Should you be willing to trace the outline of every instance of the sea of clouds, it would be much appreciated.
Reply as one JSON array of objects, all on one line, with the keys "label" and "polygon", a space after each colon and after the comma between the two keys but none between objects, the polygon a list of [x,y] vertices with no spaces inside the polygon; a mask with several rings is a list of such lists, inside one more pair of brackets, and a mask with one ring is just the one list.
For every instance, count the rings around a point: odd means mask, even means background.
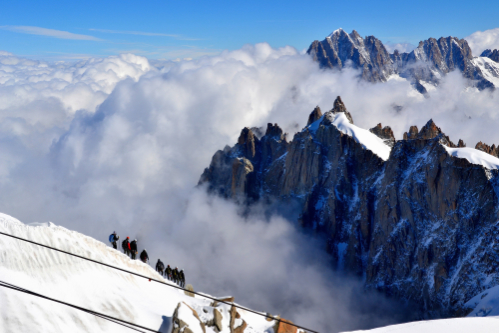
[{"label": "sea of clouds", "polygon": [[324,332],[372,327],[407,320],[408,316],[399,305],[380,296],[363,294],[361,283],[333,272],[321,236],[305,234],[294,223],[281,216],[266,216],[256,207],[253,213],[243,219],[234,204],[205,194],[204,189],[194,188],[216,150],[235,143],[242,128],[277,123],[292,135],[303,128],[310,113],[317,104],[325,111],[331,108],[336,97],[340,94],[358,126],[369,129],[379,123],[391,126],[399,140],[410,125],[423,126],[431,117],[455,143],[460,137],[472,148],[479,141],[499,144],[498,119],[499,92],[469,89],[459,73],[450,73],[428,99],[415,91],[407,81],[395,78],[385,83],[373,84],[359,81],[354,70],[338,72],[320,70],[310,58],[291,47],[275,49],[263,43],[191,61],[175,62],[156,62],[131,54],[74,62],[48,63],[21,58],[6,52],[0,53],[0,210],[26,223],[48,221],[85,233],[103,241],[115,229],[121,237],[138,238],[140,248],[147,248],[153,265],[157,258],[186,270],[187,280],[198,290],[216,295],[234,295],[239,303],[259,310],[281,315],[305,326]]}]

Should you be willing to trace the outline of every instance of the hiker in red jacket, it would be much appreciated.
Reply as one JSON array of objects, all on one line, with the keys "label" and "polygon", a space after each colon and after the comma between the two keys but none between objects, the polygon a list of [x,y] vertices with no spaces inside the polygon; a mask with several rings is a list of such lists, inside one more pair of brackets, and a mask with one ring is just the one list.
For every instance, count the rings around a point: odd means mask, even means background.
[{"label": "hiker in red jacket", "polygon": [[128,237],[122,242],[122,246],[125,254],[127,254],[127,256],[130,256],[131,250],[129,239],[129,237]]}]

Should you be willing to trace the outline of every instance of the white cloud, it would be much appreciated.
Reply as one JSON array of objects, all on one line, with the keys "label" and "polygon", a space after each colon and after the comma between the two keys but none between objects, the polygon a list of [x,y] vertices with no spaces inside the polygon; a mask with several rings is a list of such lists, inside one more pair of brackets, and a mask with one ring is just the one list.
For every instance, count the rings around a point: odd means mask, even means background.
[{"label": "white cloud", "polygon": [[[462,137],[471,147],[480,140],[490,144],[499,142],[497,127],[499,92],[469,90],[459,73],[450,73],[428,99],[416,93],[406,80],[392,80],[381,85],[359,82],[356,72],[348,69],[340,73],[320,70],[309,58],[290,47],[275,49],[266,44],[256,44],[215,56],[180,62],[155,62],[157,69],[142,57],[127,55],[69,63],[42,63],[3,53],[0,59],[0,210],[28,222],[49,220],[93,236],[105,242],[110,232],[115,229],[123,236],[139,237],[140,246],[147,246],[152,258],[161,257],[165,263],[185,268],[190,282],[199,290],[217,294],[234,293],[238,302],[262,311],[274,312],[322,332],[359,328],[358,323],[368,326],[396,321],[390,304],[378,298],[361,296],[356,283],[348,283],[332,272],[322,250],[325,240],[305,237],[281,217],[267,218],[257,211],[246,218],[240,218],[234,205],[193,189],[216,150],[235,143],[243,126],[262,126],[269,122],[278,123],[292,134],[304,126],[310,113],[317,104],[325,111],[332,107],[336,95],[341,95],[356,124],[367,129],[381,123],[392,126],[398,139],[412,125],[422,126],[431,118],[455,141]],[[403,106],[403,111],[396,111],[395,105]],[[373,302],[382,305],[362,307]],[[372,315],[372,308],[379,309],[379,313]]]},{"label": "white cloud", "polygon": [[393,53],[396,49],[397,50],[401,53],[408,52],[410,52],[416,48],[416,46],[410,43],[405,42],[399,43],[385,42],[387,43],[383,43],[383,44],[389,53]]},{"label": "white cloud", "polygon": [[0,29],[8,30],[14,32],[22,33],[27,34],[38,35],[56,38],[63,39],[80,40],[97,41],[101,41],[101,39],[92,36],[72,33],[65,31],[58,30],[32,26],[0,26]]},{"label": "white cloud", "polygon": [[496,28],[483,31],[478,31],[465,38],[469,45],[472,50],[474,56],[479,56],[484,50],[489,49],[499,49],[499,28]]}]

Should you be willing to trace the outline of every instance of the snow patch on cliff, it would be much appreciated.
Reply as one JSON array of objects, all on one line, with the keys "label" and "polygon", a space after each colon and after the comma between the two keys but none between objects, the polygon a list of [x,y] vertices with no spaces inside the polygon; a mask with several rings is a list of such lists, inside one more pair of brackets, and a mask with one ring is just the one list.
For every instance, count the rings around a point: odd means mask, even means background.
[{"label": "snow patch on cliff", "polygon": [[387,146],[382,139],[377,136],[369,131],[356,126],[351,124],[344,113],[340,113],[334,114],[329,112],[324,115],[329,118],[333,125],[337,127],[341,132],[352,137],[355,141],[359,143],[365,148],[372,151],[375,154],[384,160],[388,160],[391,151],[391,147]]},{"label": "snow patch on cliff", "polygon": [[499,159],[491,155],[476,149],[472,148],[451,148],[444,145],[443,146],[449,154],[454,157],[467,159],[470,163],[483,166],[489,169],[499,169]]}]

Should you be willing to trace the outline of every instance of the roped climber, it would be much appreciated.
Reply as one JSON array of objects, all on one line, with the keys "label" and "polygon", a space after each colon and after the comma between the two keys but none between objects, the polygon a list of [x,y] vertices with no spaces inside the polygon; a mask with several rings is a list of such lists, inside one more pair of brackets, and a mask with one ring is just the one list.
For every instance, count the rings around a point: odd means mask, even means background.
[{"label": "roped climber", "polygon": [[179,279],[179,274],[178,269],[179,268],[175,267],[172,272],[172,276],[173,280],[174,283],[178,283]]},{"label": "roped climber", "polygon": [[122,243],[123,250],[126,255],[129,256],[130,256],[130,251],[131,247],[130,246],[129,237],[127,237]]},{"label": "roped climber", "polygon": [[179,272],[179,279],[180,283],[179,284],[182,288],[185,287],[185,276],[183,271],[182,268]]},{"label": "roped climber", "polygon": [[156,271],[163,276],[164,265],[163,262],[162,263],[160,259],[158,259],[158,261],[156,265]]},{"label": "roped climber", "polygon": [[137,245],[137,239],[135,239],[130,243],[131,259],[136,259],[136,256],[138,252]]},{"label": "roped climber", "polygon": [[145,249],[141,252],[140,257],[141,261],[145,263],[147,263],[147,259],[148,261],[149,259],[146,249]]},{"label": "roped climber", "polygon": [[167,268],[165,270],[165,277],[169,278],[168,279],[168,280],[172,280],[172,270],[170,266],[171,265],[167,265]]},{"label": "roped climber", "polygon": [[117,241],[119,240],[119,236],[115,233],[117,232],[115,230],[109,237],[109,242],[111,242],[114,249],[117,249]]}]

